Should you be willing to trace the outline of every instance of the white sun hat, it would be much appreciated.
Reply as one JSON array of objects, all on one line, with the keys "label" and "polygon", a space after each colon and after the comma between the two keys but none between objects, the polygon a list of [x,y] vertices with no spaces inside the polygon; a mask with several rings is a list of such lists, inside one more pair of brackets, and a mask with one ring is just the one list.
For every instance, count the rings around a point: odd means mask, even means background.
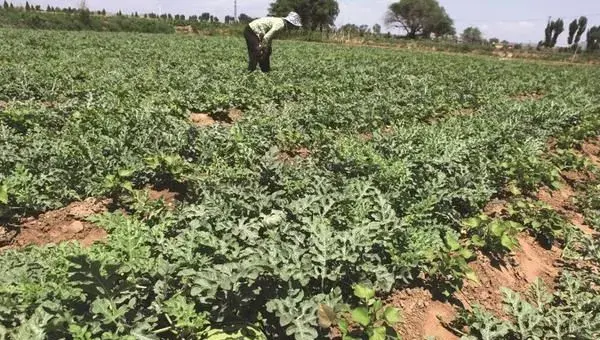
[{"label": "white sun hat", "polygon": [[295,26],[300,27],[302,26],[301,19],[299,15],[295,12],[290,12],[286,18],[283,19],[287,21],[290,23]]}]

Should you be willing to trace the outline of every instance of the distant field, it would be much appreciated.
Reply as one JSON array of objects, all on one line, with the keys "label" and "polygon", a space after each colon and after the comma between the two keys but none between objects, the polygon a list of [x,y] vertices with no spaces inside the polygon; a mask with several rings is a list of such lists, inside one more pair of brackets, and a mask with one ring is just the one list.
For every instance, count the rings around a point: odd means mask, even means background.
[{"label": "distant field", "polygon": [[[237,38],[117,33],[80,33],[1,29],[0,38],[0,272],[0,339],[155,339],[207,339],[222,331],[244,333],[247,339],[338,337],[345,325],[331,316],[364,303],[359,300],[372,288],[384,302],[402,311],[399,324],[392,310],[362,318],[360,306],[350,317],[358,338],[380,339],[388,323],[408,340],[436,334],[443,340],[459,336],[430,323],[439,307],[470,328],[454,327],[476,338],[515,339],[533,334],[588,339],[600,336],[598,288],[600,255],[594,229],[600,230],[597,138],[600,134],[600,68],[571,65],[550,65],[476,57],[276,40],[271,74],[247,73],[245,41]],[[540,277],[553,291],[570,293],[548,302],[548,309],[527,311],[543,322],[523,321],[525,308],[502,315],[500,285],[523,293],[536,277]],[[508,258],[509,276],[504,282],[491,264]],[[493,313],[459,311],[457,299],[467,306],[480,303]],[[576,203],[554,202],[543,195],[559,192],[578,199]],[[557,260],[587,265],[584,273],[567,265],[554,267]],[[569,319],[562,334],[551,326]],[[530,334],[515,324],[531,325]],[[490,202],[500,203],[501,209],[490,209]],[[485,295],[472,281],[487,287]]]}]

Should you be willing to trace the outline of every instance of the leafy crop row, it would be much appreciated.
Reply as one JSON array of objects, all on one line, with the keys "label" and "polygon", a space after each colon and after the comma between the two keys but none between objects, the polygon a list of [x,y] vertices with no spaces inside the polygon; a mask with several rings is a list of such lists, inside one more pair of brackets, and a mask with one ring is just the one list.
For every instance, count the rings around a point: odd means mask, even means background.
[{"label": "leafy crop row", "polygon": [[[358,329],[372,338],[396,321],[396,315],[368,294],[354,296],[356,285],[382,294],[415,280],[419,275],[448,295],[466,278],[474,278],[466,265],[475,248],[509,244],[500,228],[470,224],[471,245],[463,241],[464,219],[475,217],[487,201],[512,185],[524,191],[555,180],[551,164],[540,157],[548,137],[589,122],[598,109],[598,70],[498,62],[477,58],[284,42],[277,46],[271,75],[245,73],[243,44],[240,39],[118,34],[62,33],[1,30],[0,71],[6,81],[0,83],[1,218],[14,224],[18,216],[58,208],[71,201],[94,196],[110,196],[126,210],[93,217],[93,222],[109,231],[108,241],[85,249],[73,244],[3,251],[0,260],[0,333],[12,338],[217,338],[226,332],[275,338],[313,339],[329,333],[319,326],[319,307],[326,306],[341,316],[350,303]],[[236,106],[244,111],[243,119],[232,126],[195,127],[187,121],[188,112],[206,112],[216,115]],[[174,210],[147,198],[139,189],[147,185],[168,186],[181,191],[181,204]],[[543,99],[519,102],[510,97],[532,89],[546,94]],[[302,148],[310,149],[310,156],[287,161],[281,155]],[[472,109],[473,115],[456,114],[463,109]]]}]

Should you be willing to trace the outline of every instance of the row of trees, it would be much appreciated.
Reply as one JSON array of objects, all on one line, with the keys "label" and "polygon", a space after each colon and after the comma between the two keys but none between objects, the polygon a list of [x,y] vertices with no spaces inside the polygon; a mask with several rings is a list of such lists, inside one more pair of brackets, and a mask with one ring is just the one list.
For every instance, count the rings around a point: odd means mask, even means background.
[{"label": "row of trees", "polygon": [[[438,37],[451,37],[456,40],[456,31],[453,20],[448,14],[444,7],[439,4],[438,0],[400,0],[389,5],[388,9],[385,15],[385,23],[388,27],[402,30],[409,39]],[[296,11],[301,15],[305,29],[318,30],[331,29],[339,13],[339,7],[336,0],[276,0],[270,4],[269,15],[284,16],[290,11]],[[565,30],[565,24],[561,18],[557,20],[549,22],[545,30],[545,39],[538,46],[551,48],[555,46],[559,37]],[[577,48],[587,28],[588,21],[586,17],[582,17],[571,22],[568,28],[569,32],[568,43],[573,49]],[[499,43],[499,39],[485,40],[480,29],[476,27],[467,27],[460,36],[460,40],[466,43],[473,44],[489,42],[494,43]],[[587,50],[600,49],[600,26],[595,26],[586,31]],[[371,32],[367,25],[346,24],[340,28],[341,31],[362,34],[372,32],[376,34],[380,33],[381,27],[377,25],[373,27]]]},{"label": "row of trees", "polygon": [[[203,13],[200,15],[191,15],[187,17],[183,14],[175,14],[175,15],[167,13],[162,14],[150,13],[139,14],[137,11],[131,14],[125,14],[120,10],[113,15],[118,16],[138,18],[157,19],[179,23],[185,23],[189,24],[199,22],[219,23],[220,19],[208,12]],[[106,16],[111,16],[105,9],[94,11],[90,11],[83,0],[79,7],[79,8],[68,7],[64,8],[48,6],[43,11],[40,5],[31,5],[27,1],[24,7],[17,7],[5,0],[2,7],[5,10],[12,10],[30,12],[62,13],[75,14],[79,14],[82,12],[87,12],[91,15]],[[240,22],[244,23],[249,22],[254,19],[243,12],[237,19],[232,16],[226,16],[224,22],[228,24],[236,22]]]},{"label": "row of trees", "polygon": [[[444,7],[440,6],[437,0],[402,0],[390,5],[385,17],[385,22],[389,27],[398,28],[404,30],[409,38],[451,35],[455,35],[454,22],[447,13]],[[301,17],[305,28],[315,30],[331,29],[339,13],[339,6],[337,0],[276,0],[270,4],[269,14],[276,16],[285,16],[291,11],[296,11]],[[365,25],[360,26],[349,24],[342,27],[342,30],[354,30],[365,33],[367,29]],[[381,27],[376,24],[373,28],[373,33],[380,33]]]},{"label": "row of trees", "polygon": [[174,28],[172,24],[161,20],[150,20],[139,18],[120,15],[108,16],[104,17],[96,14],[106,14],[104,10],[99,13],[89,11],[83,1],[79,9],[69,8],[64,9],[48,7],[43,12],[39,6],[32,6],[27,2],[24,7],[17,7],[5,1],[0,9],[0,27],[9,27],[43,29],[58,30],[83,30],[106,31],[121,31],[155,33],[170,33],[174,32]]},{"label": "row of trees", "polygon": [[275,16],[286,16],[290,11],[294,11],[298,13],[302,19],[304,27],[311,30],[322,30],[331,28],[334,24],[335,20],[339,14],[339,6],[337,0],[277,0],[269,5],[269,14]]},{"label": "row of trees", "polygon": [[[556,20],[549,20],[544,32],[544,39],[538,43],[538,47],[554,48],[560,35],[565,31],[565,22],[560,18]],[[574,19],[569,25],[567,42],[570,49],[577,50],[582,37],[586,31],[588,23],[587,17],[582,16],[578,19]],[[586,40],[587,44],[585,49],[589,50],[596,50],[600,49],[600,26],[594,26],[587,30]]]},{"label": "row of trees", "polygon": [[[41,16],[42,13],[67,14],[72,16],[59,19],[83,29],[88,26],[98,30],[99,21],[96,16],[131,18],[136,19],[159,19],[151,21],[162,21],[166,25],[145,23],[141,21],[133,21],[123,25],[130,27],[144,27],[140,30],[146,30],[150,27],[160,32],[171,30],[173,25],[190,25],[195,26],[201,23],[213,23],[220,24],[219,18],[207,12],[200,15],[166,14],[147,13],[141,15],[136,12],[129,15],[118,12],[114,15],[107,14],[106,10],[90,11],[83,1],[78,8],[62,8],[49,6],[44,10],[38,5],[32,5],[27,1],[24,7],[17,7],[5,0],[2,9],[8,12],[25,12],[29,15],[13,16],[16,21],[19,16],[19,24],[36,28],[50,26],[55,27],[60,26],[57,19]],[[437,0],[400,0],[389,5],[385,18],[386,27],[399,29],[405,32],[405,37],[410,39],[421,38],[446,38],[457,40],[454,22],[445,9]],[[334,23],[339,13],[339,6],[337,0],[274,0],[269,7],[269,15],[284,16],[291,11],[297,11],[302,19],[304,28],[310,30],[334,30]],[[571,22],[568,28],[568,45],[576,51],[586,31],[586,49],[591,50],[600,50],[600,26],[587,27],[589,22],[585,16]],[[558,38],[566,29],[564,20],[559,19],[548,22],[544,32],[544,40],[539,42],[538,48],[552,48],[556,46]],[[460,40],[467,44],[498,43],[498,39],[485,40],[480,29],[476,27],[468,27],[460,35]],[[368,34],[380,35],[382,27],[377,24],[372,27],[365,25],[346,24],[337,30],[361,35]],[[250,22],[254,18],[242,13],[237,19],[229,15],[224,18],[224,24],[243,23]],[[71,23],[77,16],[79,23]],[[10,20],[4,20],[6,24],[10,24]],[[121,24],[126,20],[120,20]],[[41,13],[36,15],[31,13]]]}]

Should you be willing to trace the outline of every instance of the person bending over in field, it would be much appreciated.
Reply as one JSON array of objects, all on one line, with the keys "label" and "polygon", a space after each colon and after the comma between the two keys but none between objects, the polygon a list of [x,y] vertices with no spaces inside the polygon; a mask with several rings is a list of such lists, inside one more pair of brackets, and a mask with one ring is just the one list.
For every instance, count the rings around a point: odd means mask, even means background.
[{"label": "person bending over in field", "polygon": [[259,63],[260,67],[263,72],[270,72],[270,56],[272,52],[271,42],[275,34],[282,30],[291,28],[292,26],[301,27],[301,20],[299,15],[294,12],[290,12],[287,17],[283,18],[279,17],[265,17],[257,19],[249,23],[245,29],[244,34],[247,44],[249,60],[248,71],[254,71]]}]

